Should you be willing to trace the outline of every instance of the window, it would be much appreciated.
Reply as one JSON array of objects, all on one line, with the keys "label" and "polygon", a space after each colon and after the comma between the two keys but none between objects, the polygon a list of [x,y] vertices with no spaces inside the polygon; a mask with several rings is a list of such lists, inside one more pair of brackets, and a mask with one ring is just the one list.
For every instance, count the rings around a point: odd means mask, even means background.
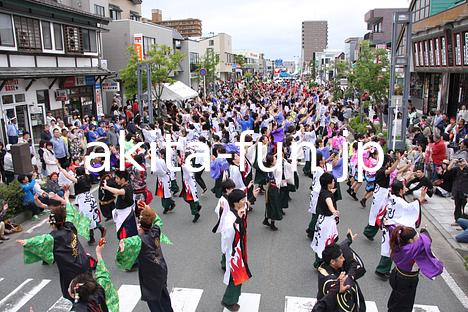
[{"label": "window", "polygon": [[94,7],[96,16],[97,15],[103,17],[105,17],[105,8],[106,7],[102,6],[95,4]]},{"label": "window", "polygon": [[214,46],[214,40],[209,40],[209,46]]},{"label": "window", "polygon": [[464,34],[464,65],[468,65],[468,32],[467,32],[465,33]]},{"label": "window", "polygon": [[36,93],[37,103],[40,104],[45,104],[46,111],[49,111],[50,109],[49,91],[47,90],[37,90]]},{"label": "window", "polygon": [[19,50],[34,51],[42,51],[41,40],[40,25],[39,20],[25,17],[14,16],[15,27],[18,45]]},{"label": "window", "polygon": [[13,47],[15,46],[13,31],[13,27],[12,23],[11,16],[6,14],[0,13],[0,46],[4,46]]},{"label": "window", "polygon": [[15,103],[25,102],[25,94],[16,94],[15,97]]},{"label": "window", "polygon": [[428,17],[429,17],[430,11],[430,0],[416,0],[416,3],[413,10],[413,22],[416,22]]},{"label": "window", "polygon": [[120,20],[121,18],[121,14],[122,10],[117,6],[111,5],[109,7],[109,17],[113,20]]},{"label": "window", "polygon": [[82,53],[83,51],[83,44],[81,39],[82,37],[80,33],[80,28],[69,26],[65,26],[64,31],[65,29],[65,43],[66,51],[69,53]]},{"label": "window", "polygon": [[441,52],[442,66],[447,66],[447,61],[446,44],[446,39],[445,37],[441,37]]},{"label": "window", "polygon": [[10,104],[14,103],[13,95],[5,95],[3,96],[2,97],[2,103],[5,104]]},{"label": "window", "polygon": [[51,50],[52,50],[52,40],[50,22],[42,21],[41,21],[42,30],[42,34],[43,42],[44,49]]},{"label": "window", "polygon": [[90,52],[94,53],[97,52],[96,39],[96,30],[82,29],[83,43],[83,51],[86,52]]},{"label": "window", "polygon": [[382,32],[382,22],[380,22],[378,23],[373,25],[373,31],[374,33],[378,33]]},{"label": "window", "polygon": [[149,37],[144,36],[143,39],[143,54],[146,55],[147,55],[150,50],[152,50],[156,43],[156,42],[155,38]]},{"label": "window", "polygon": [[130,11],[130,19],[136,21],[140,21],[141,16],[137,13],[139,12]]},{"label": "window", "polygon": [[62,26],[59,24],[55,24],[54,22],[53,26],[54,36],[55,50],[59,50],[62,51],[63,49],[63,43],[62,30]]}]

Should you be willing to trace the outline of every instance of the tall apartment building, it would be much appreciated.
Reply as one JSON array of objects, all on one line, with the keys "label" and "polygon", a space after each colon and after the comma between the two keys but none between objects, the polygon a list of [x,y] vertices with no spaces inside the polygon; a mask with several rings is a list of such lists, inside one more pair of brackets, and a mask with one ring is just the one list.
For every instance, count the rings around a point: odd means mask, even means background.
[{"label": "tall apartment building", "polygon": [[162,11],[158,9],[152,9],[152,21],[153,23],[176,29],[184,38],[195,37],[202,37],[202,21],[199,19],[190,18],[177,20],[170,20],[162,21]]},{"label": "tall apartment building", "polygon": [[302,21],[302,61],[307,64],[313,59],[313,54],[317,52],[323,52],[327,48],[328,44],[328,21]]},{"label": "tall apartment building", "polygon": [[365,21],[367,24],[367,29],[370,31],[364,36],[364,40],[368,40],[372,46],[384,46],[391,47],[392,34],[393,26],[393,13],[398,12],[407,11],[407,8],[386,8],[382,9],[376,9],[368,11],[365,15]]}]

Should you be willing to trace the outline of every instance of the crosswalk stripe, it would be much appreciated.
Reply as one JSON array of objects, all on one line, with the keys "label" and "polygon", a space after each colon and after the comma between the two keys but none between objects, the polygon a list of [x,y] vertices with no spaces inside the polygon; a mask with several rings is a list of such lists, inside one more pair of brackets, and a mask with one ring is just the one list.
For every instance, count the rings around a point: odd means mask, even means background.
[{"label": "crosswalk stripe", "polygon": [[120,312],[132,312],[133,310],[140,300],[141,296],[140,286],[136,285],[127,285],[125,284],[120,287],[118,291],[119,299],[119,308]]},{"label": "crosswalk stripe", "polygon": [[27,291],[20,291],[24,286],[34,279],[27,279],[20,285],[8,295],[0,301],[0,310],[11,312],[15,312],[17,311],[32,298],[43,288],[51,281],[49,280],[42,280],[38,285],[34,286],[31,290]]},{"label": "crosswalk stripe", "polygon": [[195,312],[201,298],[203,291],[202,289],[180,288],[173,288],[170,294],[172,307],[175,312]]},{"label": "crosswalk stripe", "polygon": [[437,306],[419,305],[414,305],[413,308],[413,312],[440,312],[439,308]]},{"label": "crosswalk stripe", "polygon": [[366,311],[369,312],[378,312],[378,309],[376,303],[373,301],[368,301],[364,302],[366,303]]},{"label": "crosswalk stripe", "polygon": [[[248,293],[241,293],[238,303],[240,305],[240,309],[239,312],[258,312],[259,310],[261,294]],[[224,312],[229,312],[225,307],[223,311]]]},{"label": "crosswalk stripe", "polygon": [[310,312],[314,306],[316,302],[316,298],[297,297],[287,296],[285,298],[285,305],[284,312]]},{"label": "crosswalk stripe", "polygon": [[72,307],[72,303],[67,299],[63,297],[62,297],[56,301],[47,311],[48,312],[66,312],[70,311]]}]

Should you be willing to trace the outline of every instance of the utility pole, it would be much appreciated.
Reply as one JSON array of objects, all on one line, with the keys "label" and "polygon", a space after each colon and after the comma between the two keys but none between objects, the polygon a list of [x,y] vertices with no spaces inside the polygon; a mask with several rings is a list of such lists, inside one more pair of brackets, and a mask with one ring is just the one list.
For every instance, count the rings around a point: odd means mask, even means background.
[{"label": "utility pole", "polygon": [[145,64],[139,63],[137,66],[137,91],[138,89],[137,99],[139,106],[140,115],[143,121],[144,112],[143,99],[143,71],[146,70],[147,82],[147,98],[149,118],[149,122],[153,124],[154,118],[153,114],[152,91],[152,85],[151,68],[150,64]]},{"label": "utility pole", "polygon": [[[389,94],[389,111],[387,123],[388,133],[388,146],[392,147],[392,149],[403,149],[406,145],[406,126],[408,115],[408,105],[410,86],[410,62],[412,54],[412,16],[411,12],[395,12],[393,16],[392,49]],[[395,95],[395,86],[397,79],[397,68],[403,69],[404,73],[403,86],[403,97]],[[404,53],[399,55],[398,52],[397,42],[399,35],[398,31],[399,25],[402,25],[402,29],[405,30],[405,46]],[[402,120],[400,136],[400,141],[397,138],[396,128],[395,130],[399,109],[402,114]]]}]

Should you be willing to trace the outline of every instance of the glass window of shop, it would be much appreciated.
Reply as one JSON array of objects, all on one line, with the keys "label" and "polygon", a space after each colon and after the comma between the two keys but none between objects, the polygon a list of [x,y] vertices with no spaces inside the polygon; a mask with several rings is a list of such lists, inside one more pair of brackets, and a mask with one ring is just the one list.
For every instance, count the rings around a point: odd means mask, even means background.
[{"label": "glass window of shop", "polygon": [[77,112],[81,114],[81,116],[89,115],[90,116],[95,115],[95,111],[93,103],[94,103],[94,88],[91,86],[83,86],[79,87],[70,88],[69,100],[69,104],[65,106],[66,110],[65,115],[70,115],[74,112]]}]

